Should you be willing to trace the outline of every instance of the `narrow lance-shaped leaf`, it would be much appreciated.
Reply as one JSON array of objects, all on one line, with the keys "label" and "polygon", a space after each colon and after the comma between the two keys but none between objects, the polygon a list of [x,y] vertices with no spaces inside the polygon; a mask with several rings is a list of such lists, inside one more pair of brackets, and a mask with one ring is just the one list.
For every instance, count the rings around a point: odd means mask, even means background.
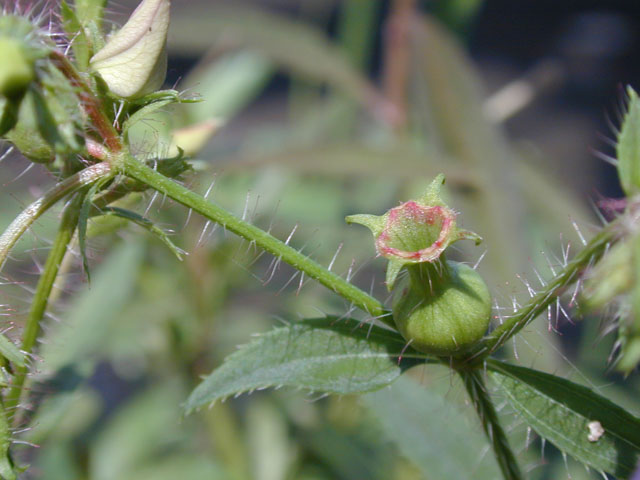
[{"label": "narrow lance-shaped leaf", "polygon": [[640,101],[635,91],[629,87],[627,91],[628,95],[628,106],[617,141],[618,171],[623,190],[629,196],[640,192]]},{"label": "narrow lance-shaped leaf", "polygon": [[95,22],[98,27],[101,24],[107,0],[75,0],[74,4],[75,6],[75,12],[77,16],[82,23]]},{"label": "narrow lance-shaped leaf", "polygon": [[24,354],[20,351],[16,345],[4,335],[0,333],[0,355],[14,364],[22,368],[25,364],[25,358]]},{"label": "narrow lance-shaped leaf", "polygon": [[82,24],[75,12],[66,1],[62,1],[60,5],[61,16],[63,21],[62,24],[65,31],[72,41],[71,45],[73,50],[77,66],[82,70],[86,70],[89,64],[90,52],[90,45],[89,40]]},{"label": "narrow lance-shaped leaf", "polygon": [[186,404],[187,411],[228,396],[267,387],[290,386],[331,393],[346,394],[360,393],[379,389],[391,383],[408,367],[426,360],[426,356],[406,347],[406,341],[397,333],[353,319],[339,319],[335,317],[306,320],[267,333],[228,357],[223,364],[202,382],[191,394]]},{"label": "narrow lance-shaped leaf", "polygon": [[366,107],[371,113],[388,121],[395,116],[395,109],[376,87],[345,58],[342,51],[328,39],[322,31],[309,25],[291,20],[284,16],[271,14],[262,9],[253,8],[249,9],[235,5],[231,8],[222,6],[213,8],[210,16],[195,15],[187,9],[177,12],[173,22],[176,35],[172,45],[173,49],[192,51],[196,49],[209,49],[213,40],[217,47],[238,48],[249,48],[259,52],[285,68],[315,80],[325,82],[330,86],[340,90]]},{"label": "narrow lance-shaped leaf", "polygon": [[500,475],[497,465],[492,455],[485,454],[488,445],[479,428],[474,428],[462,412],[457,410],[442,393],[435,392],[433,387],[422,386],[404,376],[390,388],[362,396],[365,405],[378,420],[385,436],[396,444],[402,454],[415,463],[429,480],[470,479],[498,479]]},{"label": "narrow lance-shaped leaf", "polygon": [[615,475],[620,478],[628,478],[634,470],[640,457],[640,419],[588,388],[559,377],[527,368],[511,365],[491,359],[488,363],[492,377],[496,380],[509,403],[534,431],[563,451],[585,464],[595,469]]}]

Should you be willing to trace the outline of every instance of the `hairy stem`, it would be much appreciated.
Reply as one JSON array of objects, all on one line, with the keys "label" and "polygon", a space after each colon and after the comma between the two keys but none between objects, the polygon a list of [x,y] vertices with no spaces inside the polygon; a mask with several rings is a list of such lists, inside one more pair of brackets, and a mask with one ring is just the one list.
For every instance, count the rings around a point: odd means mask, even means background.
[{"label": "hairy stem", "polygon": [[60,200],[70,194],[98,180],[111,174],[112,169],[111,165],[105,162],[93,165],[79,172],[57,184],[42,197],[35,201],[19,214],[0,236],[0,270],[11,250],[20,238],[39,217]]},{"label": "hairy stem", "polygon": [[505,433],[501,426],[493,403],[487,391],[483,376],[483,372],[477,368],[470,370],[462,370],[458,371],[464,383],[466,389],[481,421],[484,430],[492,446],[495,457],[502,472],[505,480],[520,480],[523,478],[514,454],[509,444]]},{"label": "hairy stem", "polygon": [[[77,194],[75,198],[65,207],[58,231],[38,282],[23,334],[21,350],[27,354],[31,353],[34,347],[40,331],[41,321],[45,313],[50,295],[62,261],[76,229],[82,203],[84,198],[83,194]],[[28,369],[27,366],[18,366],[15,370],[13,381],[6,398],[5,404],[8,411],[17,407],[21,398]],[[14,416],[14,425],[20,422],[20,410]]]},{"label": "hairy stem", "polygon": [[250,241],[314,279],[374,317],[386,322],[391,322],[389,314],[380,302],[371,296],[288,245],[259,228],[236,217],[222,208],[208,201],[203,197],[180,185],[131,157],[125,158],[124,173],[137,180],[166,195],[181,204],[193,210],[208,219],[218,223],[228,230]]},{"label": "hairy stem", "polygon": [[7,480],[15,480],[17,477],[13,467],[10,453],[11,439],[11,429],[6,414],[5,408],[0,400],[0,478]]},{"label": "hairy stem", "polygon": [[516,312],[505,320],[503,324],[494,329],[478,347],[470,353],[468,357],[478,361],[496,351],[501,347],[513,336],[539,315],[544,312],[547,307],[566,291],[567,287],[578,279],[581,273],[591,264],[599,260],[610,244],[616,241],[618,235],[617,225],[614,221],[596,235],[547,285]]},{"label": "hairy stem", "polygon": [[86,113],[97,132],[112,153],[118,153],[123,149],[123,145],[120,136],[107,117],[104,113],[102,103],[93,93],[88,85],[75,68],[73,64],[60,52],[54,50],[50,55],[50,58],[53,63],[65,76],[73,86],[77,88],[77,95],[81,106]]}]

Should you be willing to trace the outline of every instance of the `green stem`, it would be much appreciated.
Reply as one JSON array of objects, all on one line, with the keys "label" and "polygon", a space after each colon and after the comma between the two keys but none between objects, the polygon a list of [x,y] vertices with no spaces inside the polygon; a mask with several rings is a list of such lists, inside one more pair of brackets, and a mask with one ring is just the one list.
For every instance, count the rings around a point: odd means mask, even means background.
[{"label": "green stem", "polygon": [[497,461],[505,480],[520,480],[523,478],[514,454],[509,444],[505,433],[501,426],[493,403],[487,391],[483,376],[483,372],[477,368],[472,370],[462,370],[458,371],[480,419],[484,430],[492,446]]},{"label": "green stem", "polygon": [[[23,334],[21,350],[27,354],[32,352],[39,334],[41,321],[45,313],[50,295],[60,267],[68,246],[72,239],[77,225],[82,203],[84,196],[79,194],[65,207],[57,234],[38,282],[25,328]],[[18,366],[15,370],[13,381],[5,401],[7,412],[17,407],[21,398],[28,369],[27,366]],[[14,424],[19,423],[20,412],[16,412],[14,419]]]},{"label": "green stem", "polygon": [[494,329],[478,347],[469,354],[468,358],[474,358],[474,361],[479,361],[497,350],[502,346],[513,336],[544,311],[558,297],[564,293],[567,287],[578,279],[580,275],[591,263],[599,260],[611,243],[615,242],[618,236],[617,226],[615,222],[610,224],[594,237],[544,288],[534,296],[514,314],[506,319],[503,324]]},{"label": "green stem", "polygon": [[211,203],[201,196],[180,185],[131,157],[126,157],[124,164],[124,173],[129,176],[148,185],[152,188],[200,214],[208,219],[218,223],[228,230],[250,241],[314,279],[374,317],[379,317],[382,321],[391,322],[389,314],[381,303],[371,296],[312,260],[303,254],[255,226],[241,220],[217,205]]},{"label": "green stem", "polygon": [[11,250],[20,238],[37,219],[57,202],[66,196],[110,174],[112,169],[111,165],[105,162],[93,165],[79,172],[59,183],[50,190],[42,197],[35,201],[19,214],[0,236],[0,270]]},{"label": "green stem", "polygon": [[7,480],[15,480],[17,477],[13,465],[10,453],[11,439],[11,432],[5,408],[0,400],[0,478]]}]

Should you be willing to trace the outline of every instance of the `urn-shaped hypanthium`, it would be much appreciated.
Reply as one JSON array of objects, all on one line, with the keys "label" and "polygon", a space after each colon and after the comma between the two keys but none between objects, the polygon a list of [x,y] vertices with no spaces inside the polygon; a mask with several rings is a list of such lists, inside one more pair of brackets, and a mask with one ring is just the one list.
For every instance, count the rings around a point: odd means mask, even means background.
[{"label": "urn-shaped hypanthium", "polygon": [[[456,224],[456,213],[443,202],[440,196],[440,189],[444,181],[444,175],[438,175],[420,199],[406,202],[390,210],[382,216],[366,215],[355,215],[347,217],[347,222],[361,224],[369,228],[373,233],[378,254],[389,260],[386,278],[387,287],[395,292],[392,309],[394,322],[398,330],[413,348],[420,351],[441,356],[456,356],[464,354],[468,349],[484,336],[491,318],[491,298],[487,286],[477,271],[467,265],[445,259],[445,250],[453,243],[462,239],[471,239],[479,243],[482,239],[473,232],[459,229]],[[404,268],[408,274],[396,287],[396,278]]]}]

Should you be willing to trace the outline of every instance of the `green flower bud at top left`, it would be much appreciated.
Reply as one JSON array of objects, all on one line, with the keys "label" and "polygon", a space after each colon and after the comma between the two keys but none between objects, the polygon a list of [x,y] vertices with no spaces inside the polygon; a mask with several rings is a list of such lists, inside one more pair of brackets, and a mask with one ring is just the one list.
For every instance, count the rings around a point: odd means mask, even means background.
[{"label": "green flower bud at top left", "polygon": [[15,15],[2,15],[0,19],[0,96],[10,99],[21,97],[29,85],[35,78],[35,64],[38,59],[47,55],[49,48],[44,38],[40,35],[34,26],[28,19]]},{"label": "green flower bud at top left", "polygon": [[34,61],[30,59],[23,46],[19,40],[8,37],[0,37],[0,95],[11,98],[21,95],[26,89],[35,76]]},{"label": "green flower bud at top left", "polygon": [[170,15],[170,0],[143,0],[132,14],[126,24],[108,40],[104,47],[93,56],[90,61],[91,67],[98,72],[112,93],[124,98],[137,98],[160,88],[166,75],[167,61],[166,44]]}]

